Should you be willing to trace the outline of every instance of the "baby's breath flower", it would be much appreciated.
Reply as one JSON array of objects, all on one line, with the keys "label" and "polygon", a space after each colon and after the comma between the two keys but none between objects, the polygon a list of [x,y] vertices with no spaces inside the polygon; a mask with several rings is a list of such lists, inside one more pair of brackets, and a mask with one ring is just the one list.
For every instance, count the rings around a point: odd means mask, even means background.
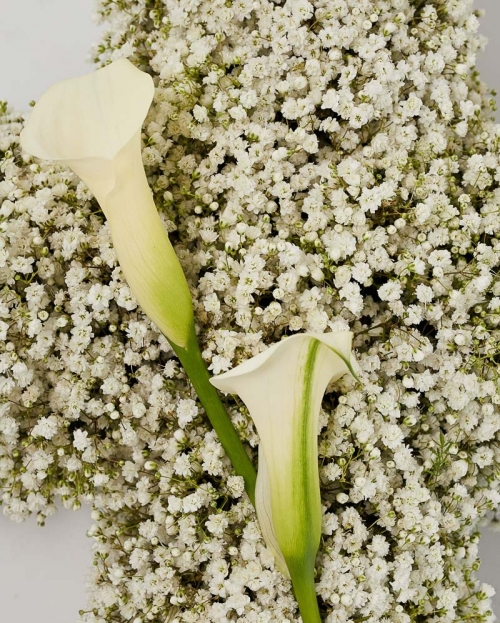
[{"label": "baby's breath flower", "polygon": [[[293,331],[353,330],[363,385],[340,381],[324,399],[319,442],[324,520],[316,583],[323,617],[329,623],[358,619],[402,623],[429,616],[443,623],[464,619],[490,622],[491,588],[476,581],[478,524],[498,503],[500,406],[498,359],[500,316],[498,181],[500,143],[487,90],[472,71],[482,42],[470,1],[447,0],[440,6],[403,0],[210,0],[152,3],[99,0],[99,12],[110,24],[94,54],[98,65],[123,56],[155,75],[156,98],[143,129],[143,154],[155,200],[190,283],[203,353],[212,374],[222,373]],[[0,477],[4,513],[19,522],[35,512],[41,524],[52,513],[55,494],[71,509],[87,501],[93,504],[95,555],[89,606],[80,616],[82,623],[131,622],[298,621],[298,612],[289,584],[275,569],[246,496],[169,346],[137,306],[117,264],[108,229],[86,186],[60,165],[30,160],[18,148],[23,119],[0,104]],[[259,440],[243,405],[227,398],[231,417],[242,439],[255,449]]]}]

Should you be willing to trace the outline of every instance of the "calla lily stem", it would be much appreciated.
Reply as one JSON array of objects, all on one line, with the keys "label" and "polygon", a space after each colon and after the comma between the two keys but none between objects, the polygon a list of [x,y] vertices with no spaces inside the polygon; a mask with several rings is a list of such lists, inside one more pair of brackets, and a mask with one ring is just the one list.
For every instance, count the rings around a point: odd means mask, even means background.
[{"label": "calla lily stem", "polygon": [[246,451],[214,386],[210,384],[210,375],[203,359],[193,326],[186,348],[182,347],[170,342],[173,348],[191,381],[195,390],[220,441],[237,474],[243,478],[245,483],[245,489],[253,505],[255,506],[255,499],[256,471]]},{"label": "calla lily stem", "polygon": [[293,565],[289,565],[289,569],[294,593],[296,598],[303,623],[322,623],[316,594],[314,578],[314,563],[311,565],[305,565],[301,563],[297,565],[297,569],[293,569]]}]

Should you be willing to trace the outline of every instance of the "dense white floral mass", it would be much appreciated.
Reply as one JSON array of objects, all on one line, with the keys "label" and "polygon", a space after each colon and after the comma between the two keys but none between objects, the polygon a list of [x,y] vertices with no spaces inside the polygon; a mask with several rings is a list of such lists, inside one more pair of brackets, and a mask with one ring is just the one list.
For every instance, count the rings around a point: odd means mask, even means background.
[{"label": "dense white floral mass", "polygon": [[[94,55],[99,64],[124,56],[155,77],[156,100],[144,127],[144,157],[155,199],[190,282],[203,354],[214,374],[225,371],[285,335],[298,331],[353,330],[363,384],[345,378],[329,390],[323,405],[319,443],[324,513],[323,540],[317,562],[317,590],[326,623],[489,622],[492,588],[477,581],[479,522],[500,501],[500,346],[500,128],[491,121],[494,102],[475,70],[476,52],[483,46],[471,0],[100,0],[100,13],[110,25]],[[80,614],[84,623],[299,622],[290,584],[275,570],[252,509],[167,342],[140,312],[119,270],[104,218],[87,189],[65,168],[29,158],[18,146],[23,117],[2,107],[0,121],[0,473],[4,512],[18,522],[35,512],[43,524],[59,494],[67,507],[93,504],[95,559],[88,610]],[[242,438],[255,448],[258,440],[244,406],[229,397],[226,401]]]}]

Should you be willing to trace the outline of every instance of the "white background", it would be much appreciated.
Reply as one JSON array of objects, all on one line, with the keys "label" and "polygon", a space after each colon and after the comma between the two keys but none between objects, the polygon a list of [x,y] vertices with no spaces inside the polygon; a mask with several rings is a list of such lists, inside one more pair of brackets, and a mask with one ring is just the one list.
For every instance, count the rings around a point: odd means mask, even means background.
[{"label": "white background", "polygon": [[[34,521],[19,525],[13,524],[0,514],[0,598],[2,621],[10,623],[75,623],[78,617],[78,610],[85,608],[85,576],[91,564],[90,540],[84,535],[90,526],[90,510],[85,508],[78,512],[60,511],[56,516],[48,519],[45,529],[38,528]],[[99,28],[90,19],[95,4],[90,0],[0,0],[0,99],[7,100],[17,108],[27,109],[29,101],[38,98],[50,85],[59,80],[88,73],[91,69],[87,59],[90,44],[98,40]],[[500,39],[497,34],[500,24],[500,0],[477,0],[476,6],[487,9],[488,13],[482,24],[482,31],[491,38],[486,54],[479,60],[479,66],[486,82],[500,91]],[[500,533],[486,531],[481,542],[483,561],[480,576],[500,591]],[[500,594],[495,599],[495,611],[500,615]]]}]

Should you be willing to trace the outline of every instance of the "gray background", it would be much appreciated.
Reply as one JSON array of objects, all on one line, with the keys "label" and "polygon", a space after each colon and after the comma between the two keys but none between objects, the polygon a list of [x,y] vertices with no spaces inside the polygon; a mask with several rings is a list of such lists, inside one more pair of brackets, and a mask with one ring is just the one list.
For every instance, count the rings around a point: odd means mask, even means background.
[{"label": "gray background", "polygon": [[[90,540],[84,536],[91,523],[89,509],[85,508],[76,513],[62,510],[56,516],[49,519],[45,528],[39,529],[33,521],[20,525],[14,524],[0,514],[0,596],[1,620],[11,623],[25,623],[30,620],[39,623],[75,623],[78,611],[85,607],[85,577],[91,565]],[[89,72],[91,67],[87,60],[89,46],[98,39],[99,29],[90,19],[93,9],[92,0],[0,0],[0,99],[6,99],[17,108],[26,109],[30,100],[36,99],[54,82]],[[487,9],[487,16],[482,21],[481,31],[491,39],[486,52],[479,60],[479,67],[486,82],[500,91],[500,39],[497,35],[500,25],[500,0],[477,0],[476,7]],[[494,586],[499,593],[495,598],[495,610],[500,615],[500,533],[485,530],[480,546],[483,562],[480,572],[481,578]]]}]

